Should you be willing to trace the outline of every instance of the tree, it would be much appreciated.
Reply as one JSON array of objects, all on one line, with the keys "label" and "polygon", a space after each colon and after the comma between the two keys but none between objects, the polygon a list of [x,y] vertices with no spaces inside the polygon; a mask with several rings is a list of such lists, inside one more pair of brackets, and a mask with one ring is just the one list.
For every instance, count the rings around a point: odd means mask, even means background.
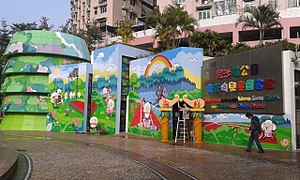
[{"label": "tree", "polygon": [[8,26],[6,20],[2,20],[1,22],[1,26],[2,26],[0,30],[0,58],[1,60],[1,56],[4,52],[6,48],[8,43],[9,43],[10,37]]},{"label": "tree", "polygon": [[247,28],[257,28],[259,31],[259,36],[260,44],[262,44],[264,39],[266,29],[270,29],[273,27],[281,26],[281,23],[277,20],[281,17],[279,15],[280,13],[275,10],[269,4],[267,5],[263,5],[256,7],[252,7],[246,10],[244,14],[243,14],[238,18],[236,23],[235,24],[237,28],[238,24],[243,23],[243,30]]},{"label": "tree", "polygon": [[[5,77],[1,75],[3,70],[6,63],[6,62],[2,57],[2,55],[4,52],[10,39],[9,29],[7,28],[8,26],[6,20],[2,20],[1,22],[0,37],[0,76],[0,90],[2,86],[2,83],[4,83]],[[3,94],[0,94],[0,107],[2,103]]]},{"label": "tree", "polygon": [[98,26],[97,25],[97,21],[93,21],[90,23],[86,24],[86,29],[80,29],[78,33],[76,35],[84,39],[88,46],[88,48],[90,52],[93,51],[102,38],[102,32]]},{"label": "tree", "polygon": [[126,21],[122,21],[119,28],[116,29],[116,32],[118,36],[121,36],[122,40],[123,43],[127,44],[131,41],[135,39],[135,38],[132,33],[133,33],[132,27],[134,24],[134,22],[130,20],[124,20]]},{"label": "tree", "polygon": [[155,29],[155,35],[154,37],[158,39],[160,42],[160,46],[161,46],[166,50],[172,49],[178,47],[180,44],[180,39],[185,37],[189,35],[194,32],[194,27],[196,23],[195,19],[188,15],[188,12],[183,9],[184,8],[179,5],[175,4],[176,5],[170,5],[166,8],[164,10],[161,14],[159,7],[155,7],[153,11],[148,14],[146,20],[146,28],[150,27]]},{"label": "tree", "polygon": [[192,47],[203,48],[204,52],[204,55],[211,56],[219,56],[226,55],[228,51],[228,50],[231,46],[230,43],[228,43],[224,40],[220,38],[216,32],[210,30],[206,30],[204,31],[200,31],[196,32],[191,36],[189,38],[189,46]]},{"label": "tree", "polygon": [[38,29],[45,30],[49,31],[53,29],[54,25],[49,25],[48,22],[49,18],[42,16],[39,21],[40,21],[40,26],[39,24]]},{"label": "tree", "polygon": [[39,29],[37,23],[35,22],[31,22],[33,23],[13,23],[13,25],[9,27],[11,28],[10,34],[15,34],[17,32],[27,30],[34,30]]},{"label": "tree", "polygon": [[71,34],[75,34],[72,28],[71,19],[69,19],[65,22],[66,23],[58,27],[60,28],[57,30],[63,33]]}]

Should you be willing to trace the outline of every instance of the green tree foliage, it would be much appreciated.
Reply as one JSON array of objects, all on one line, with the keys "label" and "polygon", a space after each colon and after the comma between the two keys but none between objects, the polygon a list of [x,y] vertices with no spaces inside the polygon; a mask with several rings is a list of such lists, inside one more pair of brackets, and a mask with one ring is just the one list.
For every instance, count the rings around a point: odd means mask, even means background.
[{"label": "green tree foliage", "polygon": [[84,39],[87,44],[88,48],[90,52],[94,50],[97,45],[102,39],[102,32],[98,26],[97,25],[97,21],[93,21],[90,23],[86,24],[86,29],[80,29],[79,31],[76,35]]},{"label": "green tree foliage", "polygon": [[228,54],[232,54],[239,53],[251,50],[252,48],[244,43],[238,43],[236,44],[230,48]]},{"label": "green tree foliage", "polygon": [[49,18],[42,16],[39,21],[40,22],[40,26],[39,24],[38,29],[50,31],[51,30],[55,27],[54,26],[53,24],[51,25],[48,24]]},{"label": "green tree foliage", "polygon": [[259,30],[260,40],[260,44],[262,44],[264,39],[265,33],[266,30],[275,27],[281,26],[281,23],[277,20],[281,17],[279,15],[280,13],[273,9],[271,5],[265,5],[267,4],[256,7],[252,7],[246,10],[245,13],[240,16],[235,24],[237,26],[242,22],[243,30],[247,28],[255,28]]},{"label": "green tree foliage", "polygon": [[180,39],[185,37],[189,35],[194,32],[194,27],[196,24],[196,20],[189,15],[187,11],[184,10],[184,8],[177,4],[173,5],[170,5],[163,10],[163,12],[160,12],[159,7],[155,7],[153,11],[147,15],[146,22],[146,27],[150,27],[155,29],[155,37],[160,41],[160,45],[162,48],[162,50],[167,50],[172,49],[178,47],[180,43]]},{"label": "green tree foliage", "polygon": [[132,27],[134,24],[134,22],[130,20],[124,20],[126,21],[122,21],[119,28],[116,29],[116,32],[118,36],[121,36],[122,42],[126,44],[130,44],[129,43],[136,38],[133,36],[133,32]]},{"label": "green tree foliage", "polygon": [[75,34],[72,28],[71,21],[71,19],[69,19],[65,22],[66,23],[58,27],[60,28],[57,30],[63,33],[71,34]]},{"label": "green tree foliage", "polygon": [[35,30],[39,29],[37,24],[36,22],[32,22],[30,23],[13,23],[12,26],[10,26],[11,29],[10,34],[14,34],[19,31],[30,30]]},{"label": "green tree foliage", "polygon": [[211,56],[221,56],[226,55],[231,45],[224,40],[219,37],[217,32],[216,32],[209,30],[204,30],[206,31],[202,31],[194,32],[193,35],[189,37],[189,46],[192,47],[203,48],[204,52],[204,55]]}]

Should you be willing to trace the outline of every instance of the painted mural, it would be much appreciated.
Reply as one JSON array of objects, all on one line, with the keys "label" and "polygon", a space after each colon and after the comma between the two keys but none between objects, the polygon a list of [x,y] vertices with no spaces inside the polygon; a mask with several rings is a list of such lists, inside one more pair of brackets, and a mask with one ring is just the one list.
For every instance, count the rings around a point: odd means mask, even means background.
[{"label": "painted mural", "polygon": [[46,55],[37,55],[33,56],[27,55],[25,56],[18,56],[9,58],[6,65],[3,70],[4,75],[5,74],[16,73],[22,72],[20,73],[44,73],[49,74],[50,72],[50,67],[65,64],[71,64],[78,63],[78,61],[75,61],[69,58],[52,56]]},{"label": "painted mural", "polygon": [[90,120],[91,124],[96,123],[92,120],[97,118],[97,122],[94,129],[92,126],[92,130],[101,129],[101,133],[115,134],[116,118],[116,106],[117,90],[118,64],[118,58],[114,57],[117,53],[116,46],[111,46],[106,48],[101,49],[95,52],[98,55],[94,58],[93,69],[93,84],[92,101],[98,105],[98,109],[92,114],[92,119]]},{"label": "painted mural", "polygon": [[137,58],[137,56],[148,54],[149,52],[121,44],[117,44],[104,48],[93,51],[93,81],[92,102],[98,105],[98,107],[92,114],[90,121],[91,125],[94,123],[93,127],[91,126],[91,131],[101,131],[98,133],[109,134],[113,134],[118,133],[125,130],[126,109],[126,98],[128,94],[129,80],[129,61]]},{"label": "painted mural", "polygon": [[[0,125],[0,129],[19,130],[46,130],[45,119],[50,110],[48,107],[50,100],[50,94],[56,87],[61,82],[53,83],[49,87],[48,76],[51,72],[51,67],[66,64],[73,64],[83,62],[89,62],[90,60],[88,49],[83,39],[75,36],[58,32],[53,32],[41,30],[25,30],[27,31],[16,32],[11,38],[2,58],[7,62],[3,70],[2,75],[6,77],[0,92],[4,94],[4,99],[1,107],[0,108],[1,113],[5,114],[3,119]],[[56,114],[55,110],[51,109],[51,118],[56,120],[61,116]],[[49,107],[53,108],[51,103]],[[76,118],[72,121],[76,122]],[[61,121],[60,120],[55,122],[57,123]],[[60,129],[64,128],[68,126],[65,126]],[[52,128],[56,130],[58,128]],[[71,130],[72,128],[67,129]]]},{"label": "painted mural", "polygon": [[151,56],[136,60],[130,62],[130,72],[129,111],[129,125],[128,132],[157,138],[161,138],[162,117],[166,116],[169,118],[168,127],[170,128],[169,133],[169,137],[172,138],[173,117],[177,112],[163,113],[158,108],[167,107],[171,107],[174,111],[179,103],[185,101],[194,102],[194,100],[202,97],[201,88],[201,81],[202,49],[192,48],[177,48],[157,55]]},{"label": "painted mural", "polygon": [[47,53],[63,55],[77,57],[88,60],[90,59],[89,53],[86,45],[84,40],[75,36],[68,34],[57,32],[48,31],[34,30],[30,30],[28,31],[21,31],[14,34],[11,39],[6,49],[4,54],[27,52],[28,53]]},{"label": "painted mural", "polygon": [[[54,132],[68,131],[79,132],[84,130],[84,110],[86,79],[86,64],[73,64],[71,65],[55,66],[51,68],[51,72],[53,72],[49,75],[49,79],[50,89],[51,93],[47,102],[49,107],[49,114],[47,115],[46,126],[48,131],[56,131]],[[92,106],[92,109],[98,107]]]},{"label": "painted mural", "polygon": [[[222,114],[205,114],[203,120],[203,137],[204,141],[209,142],[232,145],[246,146],[248,142],[250,135],[250,120],[243,114],[220,113]],[[271,115],[266,114],[262,115],[256,115],[260,120],[262,130],[259,136],[259,140],[264,148],[276,149],[283,150],[292,150],[291,137],[291,118],[286,115]]]},{"label": "painted mural", "polygon": [[49,87],[48,80],[48,76],[47,74],[43,76],[32,74],[34,75],[24,75],[10,76],[6,77],[0,92],[4,93],[9,92],[33,92],[48,93],[50,92]]},{"label": "painted mural", "polygon": [[40,113],[47,113],[48,111],[48,107],[46,102],[47,96],[33,94],[33,95],[24,96],[20,95],[13,95],[5,96],[3,100],[3,103],[1,107],[1,112],[6,112],[4,113],[11,112],[21,112]]}]

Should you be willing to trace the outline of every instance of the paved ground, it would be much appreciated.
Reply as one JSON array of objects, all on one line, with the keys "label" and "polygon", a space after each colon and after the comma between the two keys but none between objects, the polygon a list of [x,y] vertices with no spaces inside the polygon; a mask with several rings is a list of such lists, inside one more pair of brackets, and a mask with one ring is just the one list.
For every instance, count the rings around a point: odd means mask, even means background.
[{"label": "paved ground", "polygon": [[300,179],[300,152],[287,152],[266,150],[265,154],[259,154],[254,151],[250,153],[245,152],[243,147],[224,146],[206,143],[201,145],[195,145],[191,143],[174,145],[172,142],[168,143],[162,143],[158,140],[138,136],[121,134],[110,136],[111,135],[101,136],[85,134],[61,133],[35,132],[24,131],[0,131],[0,140],[6,144],[13,146],[17,149],[26,153],[32,158],[33,164],[33,171],[31,179],[229,179]]}]

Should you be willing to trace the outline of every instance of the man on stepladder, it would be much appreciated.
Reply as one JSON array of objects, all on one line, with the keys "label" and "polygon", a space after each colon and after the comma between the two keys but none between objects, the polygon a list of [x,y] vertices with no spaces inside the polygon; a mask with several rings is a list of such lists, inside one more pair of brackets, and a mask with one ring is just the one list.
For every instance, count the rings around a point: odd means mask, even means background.
[{"label": "man on stepladder", "polygon": [[244,151],[251,152],[252,145],[254,140],[256,144],[259,150],[258,149],[258,153],[264,153],[264,151],[258,139],[258,134],[260,134],[261,130],[261,125],[260,125],[258,117],[253,115],[252,113],[246,113],[246,117],[249,119],[251,119],[251,123],[250,128],[251,133],[247,147],[248,148]]}]

